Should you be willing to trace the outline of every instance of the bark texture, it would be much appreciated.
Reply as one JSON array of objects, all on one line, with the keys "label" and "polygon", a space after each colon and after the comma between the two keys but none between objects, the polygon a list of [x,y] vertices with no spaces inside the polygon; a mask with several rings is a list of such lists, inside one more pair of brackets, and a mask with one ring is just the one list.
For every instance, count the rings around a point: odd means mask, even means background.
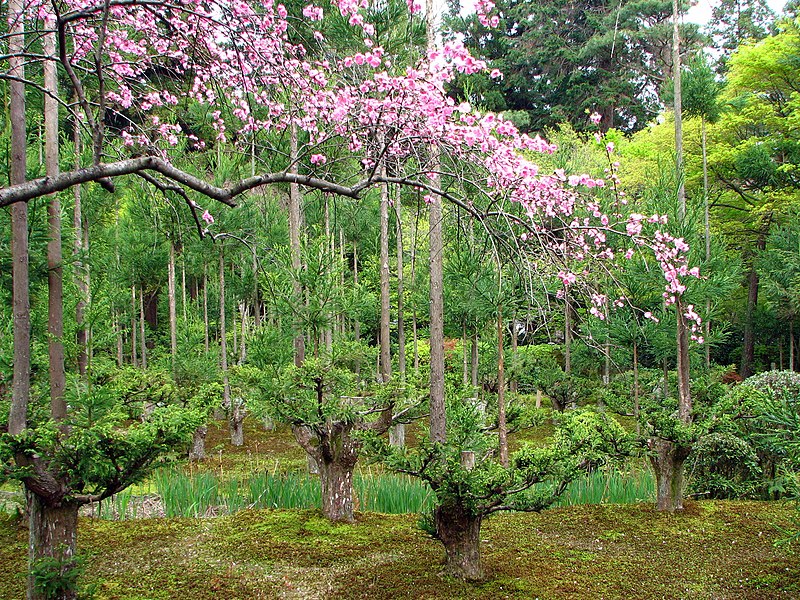
[{"label": "bark texture", "polygon": [[[55,505],[48,504],[41,496],[28,491],[29,531],[29,559],[32,565],[43,559],[53,558],[58,561],[60,574],[65,580],[69,579],[68,571],[73,567],[76,548],[78,507],[77,503],[62,502]],[[32,572],[28,579],[28,600],[71,600],[77,597],[75,589],[62,589],[54,597],[36,591],[36,581]]]},{"label": "bark texture", "polygon": [[660,511],[673,512],[683,510],[684,472],[684,464],[690,452],[690,447],[677,444],[668,440],[656,439],[651,441],[650,448],[653,453],[650,458],[656,476],[657,494],[656,508]]},{"label": "bark texture", "polygon": [[445,550],[445,574],[465,581],[478,581],[484,578],[480,550],[480,531],[483,517],[472,515],[467,508],[459,504],[444,504],[435,510],[434,515],[437,536],[444,546]]}]

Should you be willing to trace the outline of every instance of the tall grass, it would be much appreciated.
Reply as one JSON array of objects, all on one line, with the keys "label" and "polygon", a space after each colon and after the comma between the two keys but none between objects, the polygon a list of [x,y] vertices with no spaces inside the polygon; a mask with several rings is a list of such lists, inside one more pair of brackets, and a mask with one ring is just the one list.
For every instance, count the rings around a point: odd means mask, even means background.
[{"label": "tall grass", "polygon": [[[212,472],[199,472],[189,473],[179,468],[157,470],[153,478],[151,490],[160,498],[160,514],[170,517],[200,517],[234,513],[247,508],[315,508],[321,505],[320,485],[317,477],[299,473],[270,474],[262,473],[246,478],[232,477],[224,478]],[[651,471],[644,469],[623,470],[610,469],[596,471],[572,483],[556,504],[561,506],[608,503],[631,503],[652,501],[655,496],[655,485]],[[409,476],[384,474],[376,475],[357,473],[354,478],[355,503],[358,510],[394,514],[420,513],[432,506],[433,494],[427,485]],[[141,507],[142,496],[134,496],[129,489],[104,502],[97,514],[103,519],[128,519],[147,514]],[[147,496],[152,502],[153,494]]]},{"label": "tall grass", "polygon": [[639,469],[623,470],[615,468],[597,470],[580,479],[573,481],[555,505],[564,506],[591,504],[628,504],[655,501],[655,482],[652,472],[647,469]]}]

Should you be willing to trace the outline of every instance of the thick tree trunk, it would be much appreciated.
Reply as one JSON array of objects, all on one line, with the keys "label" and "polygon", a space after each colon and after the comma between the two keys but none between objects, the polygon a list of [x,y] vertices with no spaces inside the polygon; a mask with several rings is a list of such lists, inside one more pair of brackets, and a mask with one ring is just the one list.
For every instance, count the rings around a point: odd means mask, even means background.
[{"label": "thick tree trunk", "polygon": [[472,515],[463,505],[443,505],[435,508],[434,515],[437,536],[444,546],[445,550],[445,564],[444,573],[455,578],[468,581],[478,581],[484,578],[480,552],[480,533],[482,521],[482,517]]},{"label": "thick tree trunk", "polygon": [[191,447],[189,453],[189,459],[192,461],[197,461],[205,459],[206,455],[205,442],[208,429],[206,425],[197,428],[194,432]]},{"label": "thick tree trunk", "polygon": [[[67,572],[73,567],[76,548],[78,511],[79,505],[63,502],[57,507],[48,506],[44,499],[29,491],[28,495],[29,527],[29,556],[30,564],[35,566],[42,559],[50,558],[58,560],[60,574],[68,583],[70,578]],[[66,589],[59,590],[53,595],[46,595],[37,591],[35,578],[32,572],[28,579],[28,600],[74,600],[77,596],[73,579]]]},{"label": "thick tree trunk", "polygon": [[243,422],[246,415],[246,411],[243,405],[243,401],[239,397],[231,400],[231,407],[229,417],[229,429],[232,446],[240,447],[244,445],[244,433]]},{"label": "thick tree trunk", "polygon": [[690,447],[679,445],[671,441],[660,439],[650,440],[650,447],[652,454],[650,459],[656,478],[656,510],[671,512],[683,509],[684,473],[684,464],[690,452]]},{"label": "thick tree trunk", "polygon": [[348,461],[333,460],[329,462],[322,461],[318,463],[320,472],[322,499],[322,513],[328,519],[335,522],[354,522],[353,480],[354,460],[352,464]]}]

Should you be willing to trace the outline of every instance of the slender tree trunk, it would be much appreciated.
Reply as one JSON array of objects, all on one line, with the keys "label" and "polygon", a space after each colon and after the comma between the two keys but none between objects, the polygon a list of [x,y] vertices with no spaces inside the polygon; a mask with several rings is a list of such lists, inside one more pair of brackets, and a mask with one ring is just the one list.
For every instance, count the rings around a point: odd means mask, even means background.
[{"label": "slender tree trunk", "polygon": [[[88,360],[88,333],[85,318],[85,311],[87,306],[89,293],[88,268],[83,262],[83,256],[85,249],[83,245],[84,223],[82,212],[82,185],[76,185],[73,189],[74,197],[73,220],[74,233],[73,254],[73,260],[75,267],[75,279],[78,295],[78,299],[75,309],[76,331],[76,339],[78,355],[77,360],[80,377],[85,380],[87,376]],[[73,141],[75,149],[75,168],[80,168],[81,143],[80,126],[76,121],[74,125]],[[122,360],[118,360],[121,367]]]},{"label": "slender tree trunk", "polygon": [[[516,362],[517,358],[518,342],[516,313],[515,313],[512,320],[511,339],[511,344],[512,360]],[[510,391],[515,394],[518,392],[518,382],[515,376],[510,380]],[[512,368],[512,375],[514,371]]]},{"label": "slender tree trunk", "polygon": [[634,378],[633,391],[633,397],[634,401],[633,408],[633,414],[636,425],[636,433],[639,434],[641,430],[641,426],[639,420],[639,371],[638,348],[638,344],[635,340],[633,343],[633,374]]},{"label": "slender tree trunk", "polygon": [[[48,279],[48,349],[51,415],[54,420],[61,421],[66,417],[66,404],[64,396],[66,384],[63,337],[63,267],[61,229],[61,211],[59,194],[51,194],[48,203],[48,214],[49,236],[47,247]],[[59,172],[59,135],[58,94],[58,85],[55,60],[46,60],[43,65],[44,73],[44,85],[47,92],[44,96],[45,158],[46,176],[55,177]],[[44,34],[43,47],[45,56],[54,58],[56,54],[55,31]]]},{"label": "slender tree trunk", "polygon": [[[710,226],[708,182],[707,147],[707,140],[706,123],[705,118],[701,117],[702,156],[703,182],[704,218],[705,258],[707,266],[710,262],[711,257],[710,236]],[[706,303],[706,317],[704,325],[705,337],[705,359],[706,369],[710,369],[710,332],[711,322],[710,318],[711,310],[711,299],[709,298]]]},{"label": "slender tree trunk", "polygon": [[677,367],[679,410],[679,417],[685,423],[690,423],[692,418],[692,402],[690,392],[690,371],[689,344],[687,326],[683,315],[684,311],[683,299],[679,298],[676,300],[677,328],[676,344],[677,346]]},{"label": "slender tree trunk", "polygon": [[747,276],[748,290],[746,313],[745,317],[740,374],[743,379],[746,379],[752,375],[754,371],[753,367],[755,347],[755,314],[758,300],[759,284],[759,275],[754,265],[751,265]]},{"label": "slender tree trunk", "polygon": [[144,292],[141,286],[139,292],[139,301],[140,319],[139,318],[140,331],[141,365],[143,369],[147,369],[148,364],[147,361],[147,350],[146,345],[145,324],[144,297]]},{"label": "slender tree trunk", "polygon": [[[324,194],[324,220],[327,250],[329,258],[326,267],[326,272],[329,273],[334,263],[335,249],[335,243],[331,234],[330,217],[330,207],[327,194]],[[326,325],[323,331],[324,344],[327,355],[331,357],[333,345],[333,332],[334,320],[330,310],[326,308]]]},{"label": "slender tree trunk", "polygon": [[793,321],[791,318],[789,321],[789,371],[795,371],[795,349],[794,342],[793,325]]},{"label": "slender tree trunk", "polygon": [[673,105],[675,122],[676,166],[676,178],[678,186],[678,201],[681,220],[686,216],[686,203],[683,170],[683,146],[682,123],[682,97],[681,74],[680,41],[680,4],[678,0],[673,0],[672,4],[673,10],[673,35],[672,48],[674,101]]},{"label": "slender tree trunk", "polygon": [[258,259],[256,246],[254,243],[252,252],[253,272],[254,283],[253,286],[253,296],[254,318],[254,327],[257,331],[261,325],[261,304],[259,290],[258,271]]},{"label": "slender tree trunk", "polygon": [[208,353],[210,348],[209,331],[208,304],[208,287],[207,268],[207,264],[204,260],[203,269],[203,307],[204,329],[204,344],[206,353]]},{"label": "slender tree trunk", "polygon": [[473,515],[468,508],[458,504],[445,504],[435,509],[434,514],[437,536],[444,546],[445,550],[445,574],[462,580],[477,581],[483,579],[484,575],[481,561],[480,544],[480,533],[482,522],[482,517]]},{"label": "slender tree trunk", "polygon": [[[289,203],[289,224],[290,246],[292,268],[298,275],[302,266],[300,237],[301,233],[301,195],[299,186],[293,182],[290,186]],[[305,343],[303,333],[299,323],[295,322],[294,327],[294,357],[295,365],[299,367],[303,364],[305,357]],[[298,137],[296,125],[292,124],[291,128],[290,149],[290,166],[288,171],[294,174],[298,172],[297,166],[298,156]],[[296,302],[302,302],[303,292],[300,282],[297,276],[293,279],[293,295]]]},{"label": "slender tree trunk", "polygon": [[136,296],[136,287],[134,284],[131,288],[131,362],[132,366],[137,367],[138,365],[137,352],[137,322],[136,315],[138,311],[138,308]]},{"label": "slender tree trunk", "polygon": [[[411,289],[416,291],[416,270],[417,244],[419,220],[419,206],[417,206],[415,218],[412,229],[411,258]],[[412,340],[413,362],[413,368],[416,376],[419,374],[418,330],[416,302],[412,310]]]},{"label": "slender tree trunk", "polygon": [[504,345],[504,328],[502,307],[498,307],[497,323],[498,351],[498,428],[499,447],[500,461],[502,466],[508,468],[509,465],[505,397],[505,368]]},{"label": "slender tree trunk", "polygon": [[[123,329],[120,322],[118,314],[114,311],[113,325],[116,335],[117,364],[117,365],[120,370],[124,365],[123,353]],[[80,374],[85,377],[85,372]]]},{"label": "slender tree trunk", "polygon": [[239,360],[238,364],[242,364],[246,361],[247,355],[247,350],[246,339],[248,335],[248,306],[243,302],[239,304],[239,310],[241,318],[241,324]]},{"label": "slender tree trunk", "polygon": [[469,360],[468,355],[469,351],[468,346],[468,341],[466,323],[466,319],[462,319],[462,384],[466,387],[469,382]]},{"label": "slender tree trunk", "polygon": [[476,331],[472,335],[471,354],[471,383],[477,394],[479,374],[479,349],[478,345],[479,341],[478,332]]},{"label": "slender tree trunk", "polygon": [[[383,183],[381,187],[380,210],[380,333],[380,354],[379,358],[380,368],[379,372],[382,383],[388,383],[391,376],[390,329],[390,293],[389,270],[389,193],[388,184]],[[380,169],[383,177],[386,173],[385,165]]]},{"label": "slender tree trunk", "polygon": [[[430,317],[429,335],[430,345],[430,438],[432,442],[444,443],[446,439],[445,389],[444,382],[444,330],[443,279],[443,220],[442,199],[437,195],[431,195],[429,215]],[[426,48],[429,53],[434,51],[436,46],[435,39],[436,30],[434,0],[426,0]],[[439,185],[438,173],[440,166],[438,147],[433,143],[430,148],[431,156],[430,161],[431,185],[436,189]]]},{"label": "slender tree trunk", "polygon": [[[28,491],[29,531],[29,559],[32,566],[43,559],[55,559],[59,566],[59,574],[64,577],[75,566],[74,559],[76,550],[77,532],[78,504],[64,501],[55,506],[50,506],[41,496]],[[54,598],[61,600],[72,600],[77,598],[76,591],[68,589],[58,590],[54,596],[48,596],[35,590],[35,577],[31,574],[28,579],[28,589],[27,596],[29,600],[47,600]]]},{"label": "slender tree trunk", "polygon": [[168,298],[169,310],[170,332],[171,354],[172,374],[175,375],[177,356],[177,321],[176,276],[175,269],[176,265],[175,248],[174,241],[170,239],[169,249],[168,272]]},{"label": "slender tree trunk", "polygon": [[182,311],[183,325],[186,329],[186,323],[188,318],[187,295],[186,269],[185,260],[185,252],[182,252],[181,270],[182,288],[181,286],[182,300]]},{"label": "slender tree trunk", "polygon": [[571,373],[571,352],[572,330],[572,313],[571,302],[567,291],[565,294],[565,305],[564,348],[564,372],[568,377]]},{"label": "slender tree trunk", "polygon": [[[27,202],[18,202],[11,206],[12,295],[14,353],[12,395],[8,426],[8,432],[13,435],[19,435],[27,426],[27,412],[30,394],[30,313],[29,290],[28,219]],[[11,153],[10,160],[10,181],[12,185],[24,183],[26,179],[26,158],[27,144],[26,135],[24,67],[24,21],[20,18],[10,22],[8,31],[9,73],[12,77],[8,84],[10,95]],[[23,3],[19,0],[8,0],[8,15],[23,15]]]},{"label": "slender tree trunk", "polygon": [[220,246],[219,261],[219,280],[220,336],[220,363],[223,376],[223,405],[226,410],[231,410],[231,398],[228,371],[226,319],[225,280],[225,269],[224,246]]},{"label": "slender tree trunk", "polygon": [[405,378],[406,368],[406,339],[404,309],[404,268],[403,249],[402,210],[400,188],[396,187],[395,202],[396,234],[397,274],[397,311],[398,333],[398,371],[403,379]]}]

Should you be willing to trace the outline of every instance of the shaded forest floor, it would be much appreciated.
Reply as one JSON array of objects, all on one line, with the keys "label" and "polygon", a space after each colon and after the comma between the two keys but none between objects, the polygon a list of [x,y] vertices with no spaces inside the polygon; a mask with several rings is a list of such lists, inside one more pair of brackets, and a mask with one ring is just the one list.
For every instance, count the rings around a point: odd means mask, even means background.
[{"label": "shaded forest floor", "polygon": [[[474,586],[439,576],[442,547],[417,528],[415,515],[361,514],[354,525],[331,525],[316,511],[284,510],[247,511],[211,519],[155,519],[120,521],[80,520],[79,549],[88,561],[83,583],[96,584],[96,599],[300,599],[386,599],[410,597],[430,599],[485,598],[598,599],[763,599],[800,597],[800,556],[785,547],[774,547],[780,528],[788,526],[795,510],[781,503],[733,502],[698,502],[679,515],[657,514],[649,505],[564,507],[538,514],[509,514],[495,517],[486,523],[481,540],[488,581]],[[27,530],[19,519],[6,518],[0,521],[0,598],[23,598]]]}]

